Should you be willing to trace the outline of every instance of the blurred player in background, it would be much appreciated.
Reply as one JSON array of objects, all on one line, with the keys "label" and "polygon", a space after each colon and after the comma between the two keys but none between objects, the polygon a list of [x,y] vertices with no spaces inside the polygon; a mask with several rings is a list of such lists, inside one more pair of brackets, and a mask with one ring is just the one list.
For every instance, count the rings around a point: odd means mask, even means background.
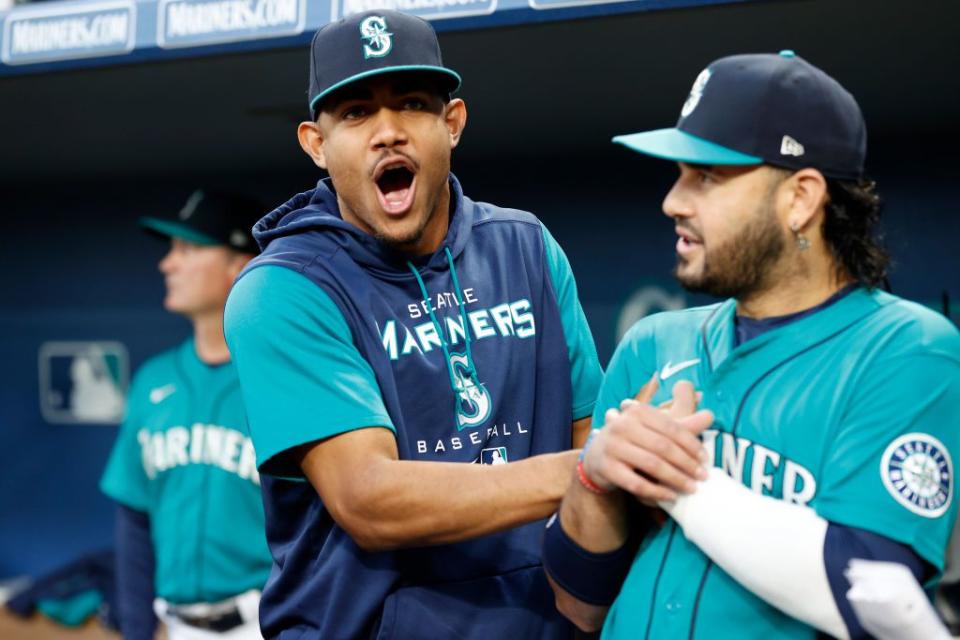
[{"label": "blurred player in background", "polygon": [[104,492],[118,502],[116,534],[118,599],[122,630],[126,638],[153,638],[157,612],[172,640],[219,638],[241,639],[260,638],[257,616],[259,594],[272,565],[264,536],[264,518],[254,451],[249,437],[238,379],[223,334],[223,308],[233,280],[257,251],[250,230],[263,211],[255,200],[211,191],[195,191],[174,218],[141,218],[143,228],[170,241],[170,250],[158,265],[166,284],[165,309],[190,319],[194,334],[181,345],[147,360],[135,375],[128,399],[127,414],[100,485]]},{"label": "blurred player in background", "polygon": [[362,13],[321,28],[311,49],[311,120],[299,126],[302,149],[331,176],[266,216],[254,230],[264,252],[237,281],[227,304],[225,331],[237,363],[263,477],[268,538],[277,563],[264,592],[260,615],[266,637],[441,639],[445,638],[571,638],[573,627],[557,612],[540,563],[541,521],[555,511],[571,477],[577,454],[568,449],[584,440],[602,373],[566,257],[542,224],[531,214],[470,200],[450,172],[451,155],[467,122],[465,103],[448,95],[460,85],[459,75],[443,66],[435,33],[421,18],[386,11]]},{"label": "blurred player in background", "polygon": [[[879,205],[874,183],[863,179],[867,130],[855,99],[831,77],[787,50],[778,55],[741,55],[716,60],[697,77],[676,128],[617,137],[615,141],[641,153],[678,162],[680,175],[662,205],[678,234],[676,276],[687,289],[729,298],[721,304],[646,317],[628,332],[611,361],[594,414],[595,431],[556,520],[545,535],[545,565],[555,581],[560,608],[585,629],[603,626],[603,638],[815,638],[820,631],[841,638],[866,636],[846,597],[850,586],[844,573],[853,557],[904,564],[920,584],[930,585],[940,574],[956,510],[953,455],[960,451],[960,337],[951,323],[932,311],[879,290],[889,259],[877,240]],[[660,505],[671,517],[660,527],[629,517],[632,495]],[[625,401],[654,374],[661,383],[650,404]],[[655,408],[673,397],[669,412]]]}]

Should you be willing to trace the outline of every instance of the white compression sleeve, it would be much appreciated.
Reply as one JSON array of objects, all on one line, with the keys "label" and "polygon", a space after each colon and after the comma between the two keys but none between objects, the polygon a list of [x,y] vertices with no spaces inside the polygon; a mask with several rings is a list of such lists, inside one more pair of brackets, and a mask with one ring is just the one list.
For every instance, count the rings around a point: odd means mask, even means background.
[{"label": "white compression sleeve", "polygon": [[828,523],[811,509],[757,494],[732,479],[719,469],[711,467],[707,481],[698,482],[696,493],[681,496],[676,502],[659,505],[681,526],[686,537],[699,547],[710,559],[750,591],[781,611],[835,637],[847,639],[848,632],[834,600],[823,561],[824,541]]}]

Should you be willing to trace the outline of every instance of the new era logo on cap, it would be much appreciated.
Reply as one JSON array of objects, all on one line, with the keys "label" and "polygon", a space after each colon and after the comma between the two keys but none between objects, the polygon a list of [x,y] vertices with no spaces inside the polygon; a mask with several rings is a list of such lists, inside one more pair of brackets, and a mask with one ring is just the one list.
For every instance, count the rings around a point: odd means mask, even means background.
[{"label": "new era logo on cap", "polygon": [[782,139],[780,151],[781,155],[785,155],[799,157],[804,155],[804,146],[788,135],[784,135]]},{"label": "new era logo on cap", "polygon": [[230,233],[229,244],[238,248],[244,248],[249,245],[248,238],[249,234],[239,229],[235,229]]}]

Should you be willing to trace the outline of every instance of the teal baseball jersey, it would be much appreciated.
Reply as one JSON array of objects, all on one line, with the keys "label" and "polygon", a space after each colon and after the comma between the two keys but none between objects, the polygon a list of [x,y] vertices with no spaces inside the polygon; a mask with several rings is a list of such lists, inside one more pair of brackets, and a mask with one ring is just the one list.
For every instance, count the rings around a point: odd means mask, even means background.
[{"label": "teal baseball jersey", "polygon": [[143,365],[134,378],[128,400],[127,414],[100,484],[103,491],[119,503],[148,514],[156,562],[155,587],[157,596],[174,603],[214,602],[264,585],[272,563],[266,544],[263,509],[255,453],[249,435],[237,374],[232,362],[212,367],[198,360],[192,338],[176,348],[155,356]]},{"label": "teal baseball jersey", "polygon": [[[811,508],[827,521],[868,530],[905,544],[940,572],[956,512],[952,455],[960,451],[960,335],[946,319],[932,311],[885,293],[858,289],[823,310],[734,347],[734,302],[646,317],[628,332],[611,361],[593,419],[601,425],[605,411],[634,394],[657,371],[661,386],[653,402],[667,401],[677,380],[689,380],[704,394],[701,406],[715,412],[715,423],[702,437],[712,463],[755,492]],[[816,630],[772,607],[739,584],[692,544],[672,520],[645,539],[604,625],[603,640],[699,638],[815,638]]]}]

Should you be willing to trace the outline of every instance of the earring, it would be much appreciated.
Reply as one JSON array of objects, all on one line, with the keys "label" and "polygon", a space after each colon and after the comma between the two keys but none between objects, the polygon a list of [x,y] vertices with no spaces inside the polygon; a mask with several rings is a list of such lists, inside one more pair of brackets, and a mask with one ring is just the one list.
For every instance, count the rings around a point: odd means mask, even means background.
[{"label": "earring", "polygon": [[791,229],[794,234],[798,250],[802,252],[808,250],[811,245],[810,240],[798,231],[798,224],[795,222],[791,224]]}]

